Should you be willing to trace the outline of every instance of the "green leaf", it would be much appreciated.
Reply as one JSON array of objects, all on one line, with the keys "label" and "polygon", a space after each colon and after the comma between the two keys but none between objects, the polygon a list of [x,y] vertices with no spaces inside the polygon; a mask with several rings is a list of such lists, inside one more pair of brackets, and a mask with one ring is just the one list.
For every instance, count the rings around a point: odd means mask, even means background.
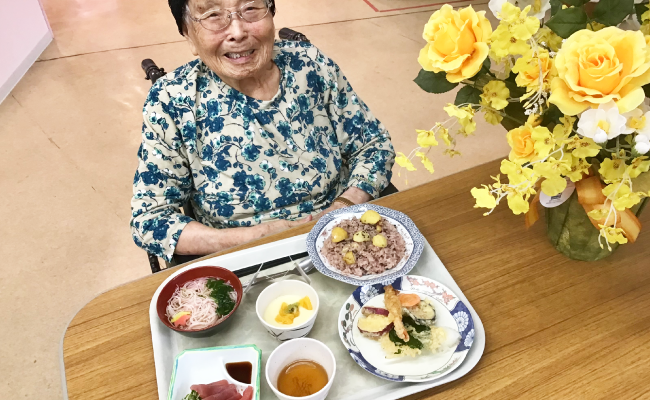
[{"label": "green leaf", "polygon": [[528,118],[529,117],[525,115],[525,111],[522,104],[518,102],[513,102],[508,105],[502,112],[506,115],[501,122],[501,125],[508,131],[513,129],[518,128],[525,124]]},{"label": "green leaf", "polygon": [[414,319],[407,315],[404,315],[402,318],[404,325],[413,327],[416,332],[420,333],[424,331],[426,331],[430,328],[428,326],[419,324],[414,321]]},{"label": "green leaf", "polygon": [[447,92],[455,88],[458,84],[447,81],[445,72],[441,72],[437,73],[432,72],[421,69],[418,75],[414,81],[420,88],[429,93],[434,93],[438,94]]},{"label": "green leaf", "polygon": [[523,87],[519,87],[516,82],[516,74],[512,72],[511,72],[509,76],[503,81],[506,85],[510,92],[510,97],[513,98],[519,98],[525,94],[526,90],[527,89]]},{"label": "green leaf", "polygon": [[389,339],[394,343],[397,345],[405,345],[411,348],[417,349],[421,349],[424,347],[422,343],[422,342],[415,338],[411,335],[409,336],[409,340],[410,341],[406,342],[398,337],[394,329],[392,329],[389,333]]},{"label": "green leaf", "polygon": [[483,63],[481,70],[480,69],[479,74],[482,73],[489,73],[490,71],[491,65],[491,61],[490,57],[486,57],[486,58]]},{"label": "green leaf", "polygon": [[562,0],[560,1],[568,6],[570,6],[579,7],[585,4],[591,0]]},{"label": "green leaf", "polygon": [[608,26],[615,26],[619,24],[629,15],[635,12],[634,7],[634,0],[601,0],[596,5],[593,16],[596,21]]},{"label": "green leaf", "polygon": [[551,104],[549,108],[544,112],[542,116],[543,118],[541,124],[543,126],[547,126],[547,127],[551,124],[556,124],[560,123],[560,118],[564,116],[564,115],[555,104]]},{"label": "green leaf", "polygon": [[459,105],[468,103],[471,104],[479,104],[480,100],[481,91],[473,87],[468,85],[461,88],[457,94],[454,104]]},{"label": "green leaf", "polygon": [[642,21],[642,16],[647,10],[648,12],[648,3],[646,2],[647,3],[636,4],[634,5],[636,14],[639,22],[640,24]]},{"label": "green leaf", "polygon": [[550,0],[551,8],[551,16],[554,16],[558,11],[562,9],[562,1],[560,0]]},{"label": "green leaf", "polygon": [[582,7],[577,8],[569,8],[560,10],[550,19],[546,25],[558,35],[565,39],[567,38],[577,31],[586,28],[588,20],[588,16]]}]

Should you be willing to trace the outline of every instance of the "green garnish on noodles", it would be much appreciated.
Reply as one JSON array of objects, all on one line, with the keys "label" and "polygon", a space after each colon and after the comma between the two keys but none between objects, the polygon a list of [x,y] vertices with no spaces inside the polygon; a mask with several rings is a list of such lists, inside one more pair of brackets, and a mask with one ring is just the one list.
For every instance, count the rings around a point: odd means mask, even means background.
[{"label": "green garnish on noodles", "polygon": [[206,283],[206,287],[211,290],[210,296],[214,299],[217,305],[217,312],[219,316],[224,316],[229,314],[235,307],[236,301],[232,299],[231,294],[234,290],[234,288],[223,281],[212,278],[209,278]]}]

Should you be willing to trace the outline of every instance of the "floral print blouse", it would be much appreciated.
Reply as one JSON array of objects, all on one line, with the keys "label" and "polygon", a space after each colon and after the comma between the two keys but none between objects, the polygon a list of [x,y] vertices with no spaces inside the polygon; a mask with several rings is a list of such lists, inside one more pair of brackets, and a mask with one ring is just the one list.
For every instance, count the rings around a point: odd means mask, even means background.
[{"label": "floral print blouse", "polygon": [[394,156],[389,134],[356,94],[337,65],[312,45],[304,42],[281,41],[274,44],[274,60],[281,72],[279,91],[271,101],[261,101],[247,96],[228,86],[198,58],[161,78],[151,88],[144,107],[143,140],[138,152],[139,162],[134,179],[131,228],[135,243],[147,251],[170,261],[183,228],[192,220],[181,213],[180,207],[190,199],[197,221],[214,228],[245,227],[280,218],[293,220],[325,209],[349,187],[357,187],[376,197],[389,183]]}]

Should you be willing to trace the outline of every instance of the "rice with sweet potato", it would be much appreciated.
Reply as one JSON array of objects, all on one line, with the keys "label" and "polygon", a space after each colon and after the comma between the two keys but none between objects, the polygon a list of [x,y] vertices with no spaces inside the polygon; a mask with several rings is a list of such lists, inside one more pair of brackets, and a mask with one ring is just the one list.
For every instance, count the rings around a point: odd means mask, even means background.
[{"label": "rice with sweet potato", "polygon": [[[320,252],[330,265],[345,274],[359,276],[380,274],[395,267],[405,255],[406,251],[405,241],[393,224],[382,218],[380,222],[374,225],[362,223],[358,218],[352,217],[351,219],[343,220],[335,226],[344,229],[348,234],[348,238],[337,243],[333,243],[331,235],[326,239]],[[383,235],[386,239],[387,243],[386,247],[378,247],[372,244],[375,235]],[[353,241],[353,235],[362,230],[368,234],[370,240],[362,242]],[[354,254],[355,262],[351,264],[346,263],[343,256],[350,251]],[[378,225],[382,231],[376,230]]]}]

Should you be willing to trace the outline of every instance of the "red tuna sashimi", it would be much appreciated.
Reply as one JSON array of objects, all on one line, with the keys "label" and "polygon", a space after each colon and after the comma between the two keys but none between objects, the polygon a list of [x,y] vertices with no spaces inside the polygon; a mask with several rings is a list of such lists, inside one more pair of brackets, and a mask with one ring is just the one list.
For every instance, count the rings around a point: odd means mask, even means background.
[{"label": "red tuna sashimi", "polygon": [[241,400],[242,398],[242,396],[238,393],[236,393],[230,397],[224,400]]},{"label": "red tuna sashimi", "polygon": [[229,400],[233,397],[238,400],[241,396],[238,393],[234,384],[230,384],[226,386],[222,386],[223,390],[210,396],[206,398],[202,397],[202,400]]},{"label": "red tuna sashimi", "polygon": [[248,386],[244,392],[241,400],[252,400],[253,398],[253,393],[254,391],[252,386]]},{"label": "red tuna sashimi", "polygon": [[221,380],[216,382],[205,384],[192,385],[189,389],[196,391],[203,400],[210,396],[218,393],[223,390],[222,386],[227,386],[228,384],[227,380]]}]

